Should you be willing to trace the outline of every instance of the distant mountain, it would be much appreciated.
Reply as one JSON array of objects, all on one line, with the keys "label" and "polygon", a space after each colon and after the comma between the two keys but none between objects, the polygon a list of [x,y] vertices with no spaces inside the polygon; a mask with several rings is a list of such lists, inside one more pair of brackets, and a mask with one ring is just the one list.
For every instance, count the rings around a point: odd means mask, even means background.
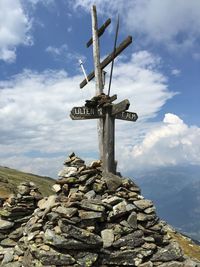
[{"label": "distant mountain", "polygon": [[0,198],[4,198],[8,197],[8,195],[15,192],[17,185],[18,185],[22,182],[31,181],[35,183],[38,187],[40,191],[43,195],[44,196],[52,194],[51,187],[54,183],[54,179],[53,179],[49,177],[45,177],[32,174],[23,172],[13,169],[5,167],[0,167]]},{"label": "distant mountain", "polygon": [[199,241],[200,241],[200,166],[181,166],[177,167],[169,168],[164,168],[139,175],[133,178],[141,188],[143,195],[147,198],[153,200],[156,207],[158,215],[163,219],[180,231]]}]

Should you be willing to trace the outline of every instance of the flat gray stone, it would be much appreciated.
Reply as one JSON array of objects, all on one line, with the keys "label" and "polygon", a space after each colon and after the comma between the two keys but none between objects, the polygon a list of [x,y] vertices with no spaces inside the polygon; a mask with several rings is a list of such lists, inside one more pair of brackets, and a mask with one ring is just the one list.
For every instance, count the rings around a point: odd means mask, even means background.
[{"label": "flat gray stone", "polygon": [[79,178],[80,183],[81,182],[85,182],[89,177],[89,174],[83,174],[85,175],[81,175]]},{"label": "flat gray stone", "polygon": [[61,185],[68,184],[74,184],[79,183],[79,181],[77,177],[71,176],[69,177],[65,178],[67,177],[65,177],[56,181],[56,183]]},{"label": "flat gray stone", "polygon": [[38,206],[41,210],[45,210],[49,209],[50,210],[55,204],[57,197],[56,195],[52,195],[48,197],[46,197],[44,198],[39,201],[38,202]]},{"label": "flat gray stone", "polygon": [[150,260],[149,262],[143,263],[138,266],[140,267],[153,267],[153,264]]},{"label": "flat gray stone", "polygon": [[86,210],[90,210],[99,212],[103,212],[105,211],[105,207],[104,206],[93,203],[90,201],[86,200],[82,200],[80,203],[81,208]]},{"label": "flat gray stone", "polygon": [[109,220],[112,220],[120,217],[127,213],[127,209],[126,208],[127,204],[125,200],[123,200],[123,201],[114,206],[113,207],[113,212],[112,210],[109,214]]},{"label": "flat gray stone", "polygon": [[103,176],[104,180],[105,179],[108,190],[113,191],[115,191],[121,184],[122,186],[122,178],[118,176],[111,173],[104,173]]},{"label": "flat gray stone", "polygon": [[142,210],[146,209],[153,206],[153,202],[151,200],[141,199],[143,200],[138,200],[133,202],[135,206]]},{"label": "flat gray stone", "polygon": [[21,263],[17,261],[13,262],[6,263],[3,265],[1,266],[6,267],[23,267],[22,263]]},{"label": "flat gray stone", "polygon": [[54,184],[52,187],[53,191],[57,193],[61,191],[62,189],[60,184]]},{"label": "flat gray stone", "polygon": [[118,205],[113,206],[113,210],[114,214],[115,215],[119,213],[124,213],[128,210],[126,210],[126,205],[127,205],[126,201],[123,201],[117,204]]},{"label": "flat gray stone", "polygon": [[36,249],[35,253],[36,258],[40,260],[42,264],[51,266],[55,264],[57,267],[57,265],[60,266],[73,265],[71,264],[75,263],[75,259],[70,255],[68,254],[64,254],[60,253],[52,248],[48,251],[40,249]]},{"label": "flat gray stone", "polygon": [[132,233],[127,235],[120,238],[116,241],[113,244],[114,247],[119,248],[125,246],[129,246],[127,247],[133,248],[138,247],[144,244],[144,240],[142,239],[143,235],[143,232],[140,230],[138,230]]},{"label": "flat gray stone", "polygon": [[153,256],[151,260],[153,262],[159,261],[164,262],[174,261],[182,259],[183,255],[181,250],[179,246],[176,242],[172,242],[167,246],[163,248],[159,248],[158,250]]},{"label": "flat gray stone", "polygon": [[94,190],[92,190],[88,191],[85,195],[85,196],[87,199],[91,199],[95,198],[96,194]]},{"label": "flat gray stone", "polygon": [[76,257],[77,261],[78,264],[82,267],[92,267],[93,265],[96,261],[98,257],[98,254],[89,252],[82,252],[78,253]]},{"label": "flat gray stone", "polygon": [[113,206],[123,201],[123,199],[119,197],[115,196],[107,198],[106,198],[101,201],[104,203],[106,203]]},{"label": "flat gray stone", "polygon": [[74,175],[77,174],[78,169],[76,168],[78,167],[64,167],[58,174],[59,177],[66,177],[66,178]]},{"label": "flat gray stone", "polygon": [[103,221],[104,219],[102,212],[98,212],[90,211],[79,210],[78,213],[79,213],[79,217],[83,220],[98,220]]},{"label": "flat gray stone", "polygon": [[9,247],[14,247],[17,243],[17,242],[9,238],[5,238],[7,239],[3,239],[0,243],[2,246]]},{"label": "flat gray stone", "polygon": [[154,206],[152,207],[150,207],[144,210],[144,213],[148,214],[155,213],[156,209]]},{"label": "flat gray stone", "polygon": [[105,264],[111,265],[124,266],[135,266],[135,259],[138,253],[138,252],[133,249],[131,249],[127,250],[114,252],[109,255],[103,255],[103,259],[102,263]]},{"label": "flat gray stone", "polygon": [[84,242],[85,244],[100,247],[102,246],[103,242],[101,237],[86,230],[72,225],[67,225],[65,224],[61,221],[59,221],[59,225],[62,231],[63,232],[67,234],[68,236],[80,241]]},{"label": "flat gray stone", "polygon": [[136,212],[132,212],[129,216],[127,220],[128,223],[133,229],[137,229],[137,216]]},{"label": "flat gray stone", "polygon": [[[73,232],[75,231],[68,232],[61,235],[55,234],[55,232],[49,229],[45,230],[44,239],[45,244],[47,244],[55,247],[59,249],[64,249],[69,250],[73,249],[74,250],[84,250],[97,248],[102,247],[103,243],[101,238],[100,237],[95,235],[91,236],[91,234],[89,237],[88,231],[81,229],[83,234],[78,236]],[[76,239],[73,237],[75,235]],[[82,238],[84,239],[82,242]],[[76,238],[78,237],[79,239]]]},{"label": "flat gray stone", "polygon": [[3,267],[3,264],[11,262],[13,260],[13,256],[14,252],[13,250],[8,250],[4,255],[4,257],[1,264],[2,264]]},{"label": "flat gray stone", "polygon": [[6,230],[11,228],[15,225],[14,224],[13,222],[1,219],[0,220],[0,230]]},{"label": "flat gray stone", "polygon": [[147,221],[151,221],[155,219],[156,219],[156,215],[155,214],[151,215],[153,214],[147,214],[139,212],[138,214],[137,212],[137,220],[140,221],[144,222]]},{"label": "flat gray stone", "polygon": [[108,247],[112,246],[112,245],[114,241],[114,233],[112,229],[106,229],[101,231],[101,235],[103,242],[103,246],[104,248],[108,248]]},{"label": "flat gray stone", "polygon": [[63,217],[70,218],[76,214],[77,212],[77,208],[68,208],[61,206],[55,208],[53,208],[52,211],[57,213],[63,216]]},{"label": "flat gray stone", "polygon": [[[168,263],[164,263],[159,266],[161,267],[184,267],[184,265],[182,262],[173,261],[173,262]],[[186,265],[185,267],[190,267],[192,266]],[[193,266],[194,267],[195,267],[195,265]]]}]

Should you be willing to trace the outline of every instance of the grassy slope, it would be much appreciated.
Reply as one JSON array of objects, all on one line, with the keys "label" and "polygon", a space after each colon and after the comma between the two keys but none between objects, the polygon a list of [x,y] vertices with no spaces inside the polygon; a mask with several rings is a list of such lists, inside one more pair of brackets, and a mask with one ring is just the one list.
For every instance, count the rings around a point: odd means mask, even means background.
[{"label": "grassy slope", "polygon": [[16,191],[16,186],[20,184],[22,182],[30,181],[34,182],[44,196],[52,194],[51,187],[54,183],[53,179],[48,177],[44,177],[27,173],[22,172],[17,170],[8,168],[6,167],[1,167],[0,165],[0,197],[5,198],[3,197],[8,197],[8,195]]},{"label": "grassy slope", "polygon": [[194,243],[191,239],[184,236],[177,232],[169,232],[170,236],[179,243],[179,244],[183,251],[185,255],[192,259],[200,261],[200,246]]}]

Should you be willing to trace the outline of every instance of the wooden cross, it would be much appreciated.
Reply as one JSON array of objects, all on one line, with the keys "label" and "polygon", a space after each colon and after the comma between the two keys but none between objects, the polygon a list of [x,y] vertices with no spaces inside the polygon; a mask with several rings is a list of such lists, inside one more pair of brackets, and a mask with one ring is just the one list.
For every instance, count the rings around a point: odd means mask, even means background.
[{"label": "wooden cross", "polygon": [[109,172],[116,173],[115,152],[115,119],[127,120],[132,122],[136,121],[138,117],[136,113],[127,111],[130,105],[129,101],[130,100],[126,99],[116,104],[111,103],[118,98],[116,95],[110,97],[102,92],[104,88],[102,76],[103,69],[119,55],[128,45],[132,43],[132,37],[128,36],[114,51],[101,62],[100,63],[99,37],[103,34],[105,30],[108,26],[112,20],[108,19],[98,30],[96,7],[92,5],[92,38],[88,41],[87,46],[88,48],[93,43],[93,48],[94,70],[80,84],[80,88],[83,88],[89,81],[95,77],[96,92],[96,96],[90,100],[86,100],[85,106],[79,107],[74,107],[71,111],[70,117],[73,120],[98,119],[98,134],[99,144],[100,158],[103,163],[103,168],[105,172]]}]

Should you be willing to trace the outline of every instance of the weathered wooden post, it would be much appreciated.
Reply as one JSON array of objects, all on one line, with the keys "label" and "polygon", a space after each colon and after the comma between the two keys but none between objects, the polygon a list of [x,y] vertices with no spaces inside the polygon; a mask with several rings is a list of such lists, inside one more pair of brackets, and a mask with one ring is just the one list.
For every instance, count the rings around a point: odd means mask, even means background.
[{"label": "weathered wooden post", "polygon": [[[103,93],[103,87],[102,70],[100,66],[100,53],[99,46],[98,29],[97,14],[96,10],[96,6],[93,5],[91,9],[92,23],[92,30],[93,50],[94,69],[95,77],[95,81],[96,91],[96,95],[99,95]],[[97,121],[97,126],[98,138],[99,148],[100,158],[104,163],[104,145],[103,147],[104,139],[104,133],[103,135],[104,129],[104,120],[105,119],[101,118]]]},{"label": "weathered wooden post", "polygon": [[115,118],[116,117],[112,116],[112,107],[111,105],[105,108],[105,115],[104,134],[104,155],[103,164],[104,170],[105,172],[109,172],[116,173],[115,154]]}]

